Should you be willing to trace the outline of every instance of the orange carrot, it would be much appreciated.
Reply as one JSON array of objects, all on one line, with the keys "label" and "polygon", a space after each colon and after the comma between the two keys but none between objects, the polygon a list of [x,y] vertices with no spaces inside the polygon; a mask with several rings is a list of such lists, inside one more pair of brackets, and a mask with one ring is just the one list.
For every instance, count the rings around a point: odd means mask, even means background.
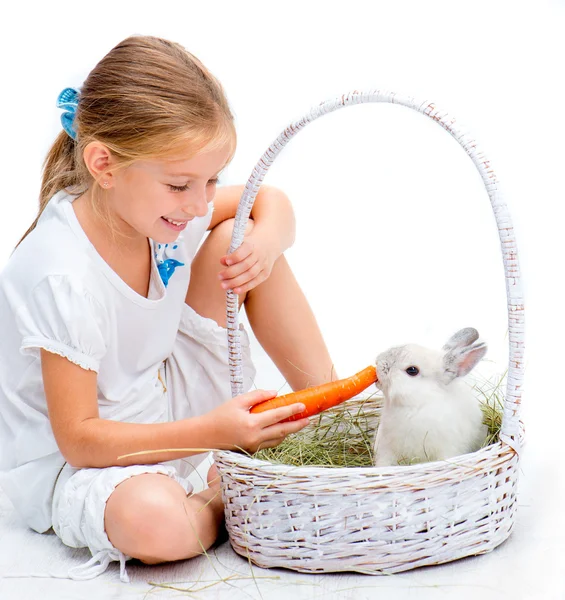
[{"label": "orange carrot", "polygon": [[301,390],[268,400],[255,405],[249,411],[253,413],[258,413],[275,408],[286,406],[296,403],[302,403],[307,407],[304,411],[280,422],[294,421],[317,414],[355,396],[377,381],[376,368],[371,365],[358,373],[348,378],[331,382]]}]

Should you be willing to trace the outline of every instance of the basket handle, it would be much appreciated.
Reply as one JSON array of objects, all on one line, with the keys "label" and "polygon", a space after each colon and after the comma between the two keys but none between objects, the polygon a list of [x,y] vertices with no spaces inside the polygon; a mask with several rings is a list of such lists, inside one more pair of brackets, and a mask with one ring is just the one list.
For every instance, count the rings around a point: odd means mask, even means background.
[{"label": "basket handle", "polygon": [[[255,199],[264,177],[276,157],[292,137],[309,123],[321,116],[346,106],[371,102],[388,102],[409,107],[434,120],[455,138],[472,160],[482,179],[491,202],[499,233],[506,281],[509,340],[509,364],[501,433],[501,438],[517,450],[519,442],[519,415],[523,380],[524,328],[524,304],[516,242],[510,214],[500,192],[497,178],[491,166],[491,162],[478,147],[476,141],[458,127],[454,118],[436,108],[434,103],[427,101],[421,102],[411,97],[380,90],[371,90],[364,92],[354,91],[324,102],[313,108],[302,118],[290,124],[276,139],[266,151],[255,166],[245,186],[236,214],[234,229],[229,252],[235,251],[242,243],[247,222]],[[238,320],[238,297],[232,290],[227,291],[227,316],[231,391],[233,396],[243,393],[243,383],[241,349]]]}]

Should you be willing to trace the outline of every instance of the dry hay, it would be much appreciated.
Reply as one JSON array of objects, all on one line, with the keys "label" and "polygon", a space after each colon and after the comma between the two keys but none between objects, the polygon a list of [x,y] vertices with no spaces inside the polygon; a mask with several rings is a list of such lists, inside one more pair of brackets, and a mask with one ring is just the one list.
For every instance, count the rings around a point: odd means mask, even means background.
[{"label": "dry hay", "polygon": [[[254,458],[274,463],[299,466],[346,467],[373,467],[373,443],[383,401],[382,396],[375,393],[350,400],[311,419],[311,423],[299,433],[289,436],[278,447],[260,450],[254,454]],[[488,432],[483,447],[497,442],[501,426],[503,401],[502,386],[505,375],[493,382],[487,381],[475,384],[474,389],[479,399],[483,413],[483,421],[487,426]]]}]

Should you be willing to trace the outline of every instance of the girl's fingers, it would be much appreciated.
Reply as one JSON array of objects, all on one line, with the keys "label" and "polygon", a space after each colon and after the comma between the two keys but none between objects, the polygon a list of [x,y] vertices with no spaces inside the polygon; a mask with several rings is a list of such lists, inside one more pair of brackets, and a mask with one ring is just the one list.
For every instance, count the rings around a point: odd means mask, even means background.
[{"label": "girl's fingers", "polygon": [[253,406],[259,403],[273,398],[277,396],[277,390],[255,390],[238,396],[233,400],[238,400],[245,408],[249,409]]},{"label": "girl's fingers", "polygon": [[255,452],[264,449],[276,447],[278,445],[282,442],[284,438],[280,439],[272,440],[266,440],[260,443],[256,449]]},{"label": "girl's fingers", "polygon": [[255,288],[259,285],[264,282],[266,278],[261,274],[260,275],[246,282],[245,284],[232,288],[235,294],[241,295]]},{"label": "girl's fingers", "polygon": [[309,419],[305,418],[298,421],[291,422],[273,426],[264,432],[268,435],[268,439],[259,444],[261,448],[270,448],[278,445],[289,435],[298,432],[309,424]]},{"label": "girl's fingers", "polygon": [[[306,409],[305,405],[301,403],[295,403],[287,406],[267,410],[261,413],[256,413],[261,419],[261,423],[262,427],[267,428],[279,423],[285,419],[297,414],[304,412]],[[287,423],[282,426],[290,425]]]},{"label": "girl's fingers", "polygon": [[234,253],[229,254],[222,258],[222,262],[228,266],[233,265],[242,261],[252,254],[254,250],[254,246],[247,241],[244,241],[238,249]]},{"label": "girl's fingers", "polygon": [[228,286],[232,288],[235,286],[243,284],[246,280],[256,276],[261,270],[261,266],[258,259],[255,257],[251,257],[236,265],[219,273],[218,277],[222,282],[222,287]]}]

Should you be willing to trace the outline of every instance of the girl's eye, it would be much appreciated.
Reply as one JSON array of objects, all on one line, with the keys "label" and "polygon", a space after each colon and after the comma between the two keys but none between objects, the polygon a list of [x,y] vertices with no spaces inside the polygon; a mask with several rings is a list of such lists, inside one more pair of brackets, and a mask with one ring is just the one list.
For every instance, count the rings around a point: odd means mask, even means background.
[{"label": "girl's eye", "polygon": [[[178,192],[182,192],[187,190],[191,187],[187,184],[186,184],[182,186],[176,186],[171,184],[167,184],[171,191]],[[208,181],[207,185],[215,185],[219,182],[217,178]]]},{"label": "girl's eye", "polygon": [[180,192],[182,192],[188,190],[189,188],[188,184],[181,186],[176,186],[169,184],[168,183],[168,187],[169,187],[171,191]]},{"label": "girl's eye", "polygon": [[411,366],[406,369],[406,373],[411,376],[415,376],[419,374],[419,370],[418,368],[414,366]]}]

